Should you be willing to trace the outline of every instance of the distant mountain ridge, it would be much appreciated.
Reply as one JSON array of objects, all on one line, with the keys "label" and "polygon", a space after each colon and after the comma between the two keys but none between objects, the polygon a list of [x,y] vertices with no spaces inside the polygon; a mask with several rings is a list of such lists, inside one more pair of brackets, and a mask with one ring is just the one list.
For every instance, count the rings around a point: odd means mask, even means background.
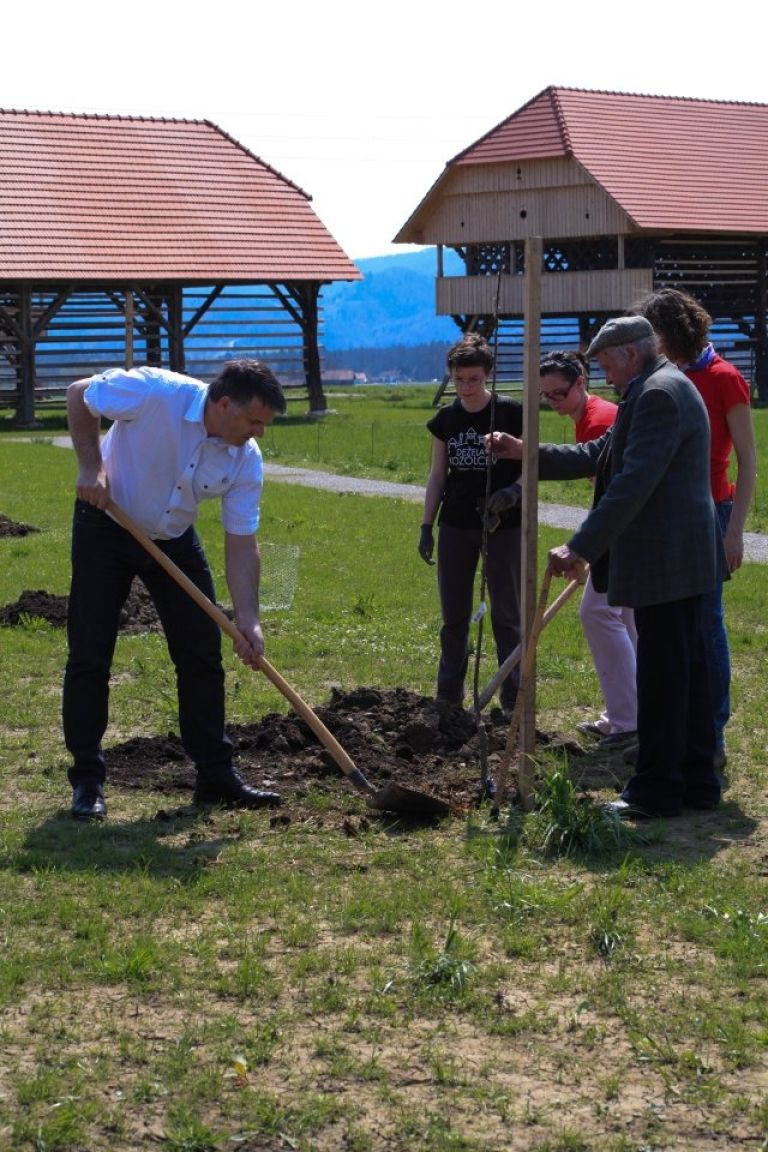
[{"label": "distant mountain ridge", "polygon": [[[331,284],[322,289],[321,302],[323,310],[324,347],[328,351],[362,348],[384,348],[453,342],[459,335],[459,329],[449,317],[438,317],[435,313],[436,252],[433,247],[421,251],[355,260],[364,278],[361,282]],[[461,271],[462,263],[456,253],[444,251],[445,272]]]}]

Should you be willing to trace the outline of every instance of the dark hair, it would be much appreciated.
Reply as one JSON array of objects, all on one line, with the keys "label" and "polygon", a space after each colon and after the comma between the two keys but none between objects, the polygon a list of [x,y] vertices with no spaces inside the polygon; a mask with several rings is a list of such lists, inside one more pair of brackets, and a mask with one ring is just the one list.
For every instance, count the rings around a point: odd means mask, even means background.
[{"label": "dark hair", "polygon": [[467,333],[449,349],[447,356],[447,366],[449,370],[459,367],[482,367],[488,375],[492,370],[494,363],[494,357],[490,347],[484,337],[476,333]]},{"label": "dark hair", "polygon": [[253,399],[258,399],[263,405],[275,412],[282,413],[286,411],[286,400],[281,386],[269,367],[261,361],[252,359],[228,360],[209,386],[207,396],[213,403],[226,395],[239,407],[247,406]]},{"label": "dark hair", "polygon": [[580,376],[584,376],[585,380],[589,380],[589,365],[584,355],[579,351],[555,351],[544,355],[541,360],[539,370],[541,378],[555,373],[564,375],[571,382],[575,382]]},{"label": "dark hair", "polygon": [[707,343],[712,317],[697,300],[685,292],[670,288],[664,288],[647,294],[629,312],[646,317],[663,343],[666,354],[674,361],[689,363],[697,359]]}]

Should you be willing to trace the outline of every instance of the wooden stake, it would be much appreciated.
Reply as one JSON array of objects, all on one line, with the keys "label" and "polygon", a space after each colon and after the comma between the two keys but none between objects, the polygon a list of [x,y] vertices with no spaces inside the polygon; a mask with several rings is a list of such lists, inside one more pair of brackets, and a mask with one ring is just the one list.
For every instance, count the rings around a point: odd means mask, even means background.
[{"label": "wooden stake", "polygon": [[531,650],[532,665],[528,671],[528,690],[524,696],[524,705],[520,720],[519,763],[519,794],[522,807],[529,812],[534,802],[532,759],[535,749],[536,694],[535,689],[535,646],[531,649],[532,630],[537,599],[538,491],[539,398],[540,335],[541,327],[541,277],[543,257],[543,242],[541,237],[531,237],[525,243],[524,308],[525,343],[524,348],[523,435],[524,447],[522,478],[522,595],[521,599],[522,649],[526,654]]}]

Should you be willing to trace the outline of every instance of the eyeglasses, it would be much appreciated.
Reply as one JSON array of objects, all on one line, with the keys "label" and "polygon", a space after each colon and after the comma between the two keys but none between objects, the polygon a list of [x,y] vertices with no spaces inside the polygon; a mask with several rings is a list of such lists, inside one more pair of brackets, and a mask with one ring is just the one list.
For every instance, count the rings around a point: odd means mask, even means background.
[{"label": "eyeglasses", "polygon": [[550,403],[559,402],[563,400],[568,396],[576,381],[571,381],[567,387],[549,391],[540,391],[540,398]]}]

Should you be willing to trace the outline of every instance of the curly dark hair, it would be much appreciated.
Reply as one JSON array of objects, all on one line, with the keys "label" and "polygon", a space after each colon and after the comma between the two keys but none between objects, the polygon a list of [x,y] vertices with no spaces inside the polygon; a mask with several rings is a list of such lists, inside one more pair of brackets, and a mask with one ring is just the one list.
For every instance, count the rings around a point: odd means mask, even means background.
[{"label": "curly dark hair", "polygon": [[486,339],[477,333],[467,333],[449,349],[447,356],[447,366],[449,370],[460,367],[482,367],[488,375],[492,370],[494,363],[494,355]]},{"label": "curly dark hair", "polygon": [[712,318],[703,306],[686,292],[670,288],[663,288],[648,294],[635,304],[627,313],[644,316],[648,320],[663,343],[666,355],[675,362],[690,363],[697,359],[708,341]]},{"label": "curly dark hair", "polygon": [[584,355],[579,351],[554,351],[544,355],[540,361],[539,372],[542,378],[552,374],[562,374],[571,382],[575,382],[580,376],[584,376],[587,381],[589,377],[589,365]]}]

